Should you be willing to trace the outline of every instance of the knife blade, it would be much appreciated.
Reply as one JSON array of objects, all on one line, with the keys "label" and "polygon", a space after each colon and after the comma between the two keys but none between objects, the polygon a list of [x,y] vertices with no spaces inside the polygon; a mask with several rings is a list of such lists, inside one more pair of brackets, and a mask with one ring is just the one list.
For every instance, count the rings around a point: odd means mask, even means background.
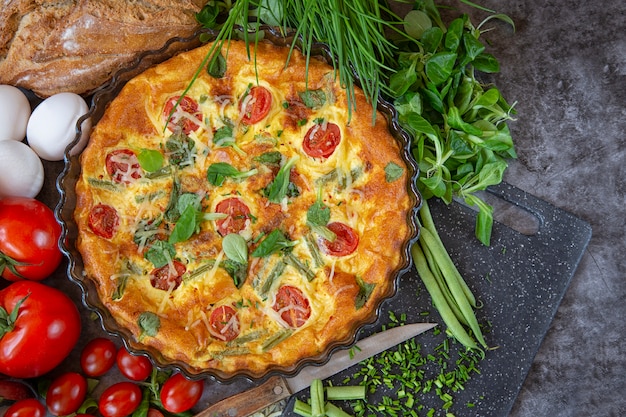
[{"label": "knife blade", "polygon": [[292,377],[273,376],[260,385],[224,399],[212,405],[195,415],[194,417],[241,417],[248,416],[296,393],[308,387],[314,379],[325,379],[351,366],[435,327],[435,323],[415,323],[395,327],[373,335],[358,341],[356,345],[357,349],[345,349],[335,352],[326,364],[319,366],[306,366],[296,375]]}]

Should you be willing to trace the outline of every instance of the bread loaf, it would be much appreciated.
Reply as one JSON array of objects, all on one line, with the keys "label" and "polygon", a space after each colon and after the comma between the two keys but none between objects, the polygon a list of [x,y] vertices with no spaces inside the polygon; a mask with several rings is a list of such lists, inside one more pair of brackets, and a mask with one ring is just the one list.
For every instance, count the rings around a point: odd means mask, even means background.
[{"label": "bread loaf", "polygon": [[168,39],[178,36],[189,36],[199,27],[194,16],[202,7],[206,0],[7,0],[0,9],[0,82],[32,90],[37,96],[46,97],[59,92],[73,92],[79,94],[88,94],[111,78],[115,71],[131,62],[137,55],[147,50],[160,49]]}]

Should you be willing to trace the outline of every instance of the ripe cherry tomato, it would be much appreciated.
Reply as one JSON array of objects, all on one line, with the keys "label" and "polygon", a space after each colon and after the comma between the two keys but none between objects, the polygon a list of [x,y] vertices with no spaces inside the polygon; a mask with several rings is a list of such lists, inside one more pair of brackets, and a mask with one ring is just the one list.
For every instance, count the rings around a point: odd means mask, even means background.
[{"label": "ripe cherry tomato", "polygon": [[247,205],[243,201],[235,197],[222,200],[218,203],[215,210],[218,213],[223,213],[228,215],[227,218],[216,220],[216,226],[218,231],[223,237],[231,233],[237,233],[244,229],[250,218],[250,211]]},{"label": "ripe cherry tomato", "polygon": [[339,222],[332,222],[326,226],[337,236],[332,242],[322,237],[319,244],[324,252],[332,256],[345,256],[354,252],[358,246],[359,238],[356,232],[349,226]]},{"label": "ripe cherry tomato", "polygon": [[17,313],[14,322],[11,317],[3,319],[8,326],[0,331],[0,373],[17,378],[33,378],[48,372],[61,363],[75,346],[81,331],[81,322],[80,315],[74,302],[62,292],[49,286],[33,281],[19,281],[11,284],[0,292],[0,305],[9,315],[17,308]]},{"label": "ripe cherry tomato", "polygon": [[180,413],[191,409],[200,399],[203,392],[204,384],[202,380],[193,381],[186,378],[182,374],[178,373],[170,377],[162,386],[160,397],[164,409],[172,413]]},{"label": "ripe cherry tomato", "polygon": [[99,236],[107,239],[111,239],[114,236],[119,224],[119,216],[115,208],[104,204],[99,204],[91,208],[88,219],[89,226],[94,233]]},{"label": "ripe cherry tomato", "polygon": [[87,381],[81,374],[73,372],[67,372],[55,378],[49,387],[46,394],[46,404],[50,413],[56,416],[65,416],[76,412],[86,398],[87,390]]},{"label": "ripe cherry tomato", "polygon": [[223,304],[222,306],[216,307],[210,315],[209,322],[213,335],[217,338],[224,341],[230,341],[235,339],[239,334],[239,323],[236,311],[231,307]]},{"label": "ripe cherry tomato", "polygon": [[151,362],[147,357],[140,355],[132,355],[126,348],[122,346],[118,351],[116,358],[117,365],[121,373],[129,379],[136,381],[142,381],[146,379],[151,375],[153,367]]},{"label": "ripe cherry tomato", "polygon": [[97,377],[103,375],[112,368],[116,361],[117,347],[111,340],[103,337],[99,337],[93,339],[86,344],[81,351],[80,362],[81,368],[86,375],[90,377]]},{"label": "ripe cherry tomato", "polygon": [[260,121],[267,116],[271,108],[272,102],[272,97],[271,93],[267,88],[260,86],[253,86],[250,90],[242,99],[240,103],[240,112],[243,114],[242,119],[242,123],[247,124],[254,124]]},{"label": "ripe cherry tomato", "polygon": [[302,146],[306,154],[314,158],[328,158],[335,150],[341,140],[341,132],[337,124],[330,123],[323,124],[316,124],[309,129],[305,135]]},{"label": "ripe cherry tomato", "polygon": [[39,281],[45,279],[55,271],[62,259],[62,254],[58,246],[58,242],[61,234],[61,228],[50,208],[38,200],[24,197],[5,197],[0,199],[0,275],[6,279],[12,281],[26,279]]},{"label": "ripe cherry tomato", "polygon": [[163,121],[168,120],[168,129],[173,132],[175,131],[177,126],[181,126],[184,133],[188,135],[199,128],[199,123],[195,123],[193,119],[196,118],[200,123],[202,120],[202,115],[199,111],[198,105],[196,101],[188,96],[184,96],[180,101],[173,114],[172,115],[172,110],[181,96],[173,96],[166,103],[163,112]]},{"label": "ripe cherry tomato", "polygon": [[98,404],[99,412],[105,417],[124,417],[130,415],[137,409],[141,402],[142,398],[142,392],[140,387],[133,382],[123,381],[114,384],[108,387],[101,395]]},{"label": "ripe cherry tomato", "polygon": [[159,410],[155,408],[149,408],[147,413],[147,417],[164,417],[164,414]]},{"label": "ripe cherry tomato", "polygon": [[288,285],[281,286],[277,293],[275,302],[272,308],[279,313],[281,317],[287,324],[293,328],[301,327],[306,322],[310,316],[311,310],[309,302],[301,290],[296,287]]},{"label": "ripe cherry tomato", "polygon": [[20,400],[11,405],[5,412],[4,417],[46,417],[46,409],[44,405],[38,400],[34,398],[30,398],[28,399]]},{"label": "ripe cherry tomato", "polygon": [[107,172],[114,182],[127,184],[143,176],[143,172],[136,155],[131,149],[118,149],[107,154],[105,161]]},{"label": "ripe cherry tomato", "polygon": [[150,275],[150,279],[151,285],[155,288],[167,291],[169,290],[172,284],[174,290],[181,284],[183,275],[186,271],[186,266],[181,262],[174,260],[172,263],[174,267],[173,270],[168,263],[162,267],[153,270]]}]

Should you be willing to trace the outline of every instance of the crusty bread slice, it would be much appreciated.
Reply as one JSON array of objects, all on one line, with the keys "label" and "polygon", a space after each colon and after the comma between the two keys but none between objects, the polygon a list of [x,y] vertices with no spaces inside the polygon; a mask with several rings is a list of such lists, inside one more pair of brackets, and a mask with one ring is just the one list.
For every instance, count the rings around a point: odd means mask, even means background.
[{"label": "crusty bread slice", "polygon": [[198,27],[194,14],[200,10],[206,0],[60,0],[56,1],[34,0],[9,0],[0,9],[0,83],[31,89],[37,96],[46,97],[59,92],[74,92],[78,94],[88,94],[110,79],[113,73],[130,62],[141,52],[160,48],[172,37],[191,35]]}]

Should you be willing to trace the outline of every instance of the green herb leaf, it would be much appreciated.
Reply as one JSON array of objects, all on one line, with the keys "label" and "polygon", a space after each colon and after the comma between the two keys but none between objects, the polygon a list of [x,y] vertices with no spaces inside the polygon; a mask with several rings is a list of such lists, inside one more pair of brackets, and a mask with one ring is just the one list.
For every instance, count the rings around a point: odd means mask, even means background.
[{"label": "green herb leaf", "polygon": [[292,241],[287,238],[280,229],[274,229],[271,233],[270,232],[253,252],[251,256],[256,257],[266,257],[283,250],[287,250],[291,248],[297,244],[297,241]]},{"label": "green herb leaf", "polygon": [[457,55],[456,53],[450,52],[439,52],[429,58],[425,65],[426,76],[436,85],[440,85],[449,79],[453,71]]},{"label": "green herb leaf", "polygon": [[156,314],[152,312],[147,311],[140,314],[137,322],[140,330],[141,330],[140,339],[146,335],[150,337],[156,336],[160,328],[160,318]]},{"label": "green herb leaf", "polygon": [[245,239],[240,235],[236,233],[230,233],[223,238],[222,243],[222,248],[225,254],[228,258],[241,264],[247,264],[248,260],[248,247]]},{"label": "green herb leaf", "polygon": [[227,70],[227,62],[225,58],[220,51],[216,51],[210,60],[207,67],[207,73],[213,77],[219,79],[223,78]]},{"label": "green herb leaf", "polygon": [[167,264],[175,257],[176,253],[174,246],[170,243],[160,240],[158,240],[153,243],[145,253],[144,258],[151,262],[155,268],[159,268]]},{"label": "green herb leaf", "polygon": [[247,272],[248,264],[235,261],[231,259],[226,259],[220,264],[227,272],[232,279],[234,284],[237,288],[241,288],[247,277]]},{"label": "green herb leaf", "polygon": [[137,156],[141,168],[148,172],[154,172],[158,170],[163,166],[164,158],[161,152],[156,150],[148,149],[142,149]]},{"label": "green herb leaf", "polygon": [[306,107],[313,109],[319,109],[325,104],[327,100],[325,92],[320,89],[315,90],[308,90],[297,93],[301,99]]},{"label": "green herb leaf", "polygon": [[330,211],[329,207],[325,205],[322,201],[318,199],[315,203],[311,205],[307,211],[307,223],[313,226],[326,226],[330,219]]},{"label": "green herb leaf", "polygon": [[394,162],[389,162],[385,167],[385,177],[387,182],[390,183],[397,180],[398,179],[402,176],[404,172],[404,168],[400,166]]},{"label": "green herb leaf", "polygon": [[207,180],[212,184],[216,186],[221,186],[224,182],[227,177],[238,179],[246,178],[253,175],[259,171],[257,169],[253,169],[249,171],[245,172],[240,171],[231,165],[227,163],[223,162],[218,162],[210,165],[207,171]]},{"label": "green herb leaf", "polygon": [[375,288],[375,283],[368,283],[364,281],[359,277],[357,275],[356,280],[359,287],[359,291],[356,297],[355,302],[355,307],[357,310],[363,307],[369,299],[372,293]]},{"label": "green herb leaf", "polygon": [[194,156],[196,152],[195,142],[193,140],[183,133],[172,134],[166,141],[165,146],[167,156],[171,164],[176,166],[182,169],[189,166],[193,166],[194,162]]},{"label": "green herb leaf", "polygon": [[283,157],[281,153],[277,151],[269,151],[271,152],[266,152],[254,158],[254,160],[258,162],[263,164],[274,165],[279,165],[282,160]]},{"label": "green herb leaf", "polygon": [[289,189],[291,168],[293,167],[299,158],[296,154],[281,167],[273,181],[272,181],[265,192],[270,202],[279,203],[287,196]]}]

